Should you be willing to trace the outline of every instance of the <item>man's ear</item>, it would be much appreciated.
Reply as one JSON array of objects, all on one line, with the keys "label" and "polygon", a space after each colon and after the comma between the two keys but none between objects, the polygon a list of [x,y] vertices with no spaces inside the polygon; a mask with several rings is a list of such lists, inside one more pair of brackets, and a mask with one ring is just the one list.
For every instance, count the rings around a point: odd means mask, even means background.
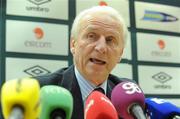
[{"label": "man's ear", "polygon": [[75,46],[76,42],[75,39],[71,38],[70,43],[70,50],[73,55],[75,52]]}]

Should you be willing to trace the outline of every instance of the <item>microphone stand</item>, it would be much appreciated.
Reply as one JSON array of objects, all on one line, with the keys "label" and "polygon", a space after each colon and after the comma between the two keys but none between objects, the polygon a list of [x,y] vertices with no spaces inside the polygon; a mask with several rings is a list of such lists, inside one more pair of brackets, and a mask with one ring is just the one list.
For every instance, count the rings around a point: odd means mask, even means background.
[{"label": "microphone stand", "polygon": [[24,119],[24,114],[23,109],[19,106],[15,106],[12,110],[11,115],[10,113],[9,119]]}]

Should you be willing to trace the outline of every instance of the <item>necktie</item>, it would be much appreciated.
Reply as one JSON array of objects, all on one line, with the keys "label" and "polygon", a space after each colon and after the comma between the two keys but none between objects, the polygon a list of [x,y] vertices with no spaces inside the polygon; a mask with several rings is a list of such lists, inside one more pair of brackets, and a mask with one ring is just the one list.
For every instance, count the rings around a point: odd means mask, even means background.
[{"label": "necktie", "polygon": [[94,91],[98,91],[104,94],[105,94],[104,89],[100,87],[98,87],[94,89]]}]

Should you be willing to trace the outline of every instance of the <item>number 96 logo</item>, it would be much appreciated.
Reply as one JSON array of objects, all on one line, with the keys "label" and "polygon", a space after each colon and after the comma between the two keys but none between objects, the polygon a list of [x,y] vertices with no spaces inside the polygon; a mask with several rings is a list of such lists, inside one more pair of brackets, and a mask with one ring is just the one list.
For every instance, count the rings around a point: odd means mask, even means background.
[{"label": "number 96 logo", "polygon": [[142,90],[137,86],[139,85],[135,85],[137,84],[130,82],[126,82],[128,83],[124,83],[122,86],[123,89],[127,91],[124,91],[128,94],[141,93],[142,93]]}]

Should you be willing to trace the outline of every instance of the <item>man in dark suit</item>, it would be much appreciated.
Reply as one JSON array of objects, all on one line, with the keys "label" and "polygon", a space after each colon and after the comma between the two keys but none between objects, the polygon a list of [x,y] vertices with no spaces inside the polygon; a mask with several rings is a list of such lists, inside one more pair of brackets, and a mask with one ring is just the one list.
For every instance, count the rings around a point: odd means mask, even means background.
[{"label": "man in dark suit", "polygon": [[58,85],[63,87],[69,90],[72,94],[74,103],[73,110],[72,119],[84,119],[84,104],[88,95],[92,92],[95,88],[100,87],[105,91],[106,96],[110,98],[113,87],[117,84],[127,79],[121,79],[115,76],[110,74],[112,70],[120,60],[126,43],[127,28],[121,15],[114,9],[110,7],[106,6],[96,6],[85,10],[80,13],[75,19],[72,27],[71,36],[70,49],[73,56],[74,65],[67,68],[61,69],[58,71],[47,76],[41,76],[37,77],[39,81],[41,86],[52,84],[50,85]]}]

